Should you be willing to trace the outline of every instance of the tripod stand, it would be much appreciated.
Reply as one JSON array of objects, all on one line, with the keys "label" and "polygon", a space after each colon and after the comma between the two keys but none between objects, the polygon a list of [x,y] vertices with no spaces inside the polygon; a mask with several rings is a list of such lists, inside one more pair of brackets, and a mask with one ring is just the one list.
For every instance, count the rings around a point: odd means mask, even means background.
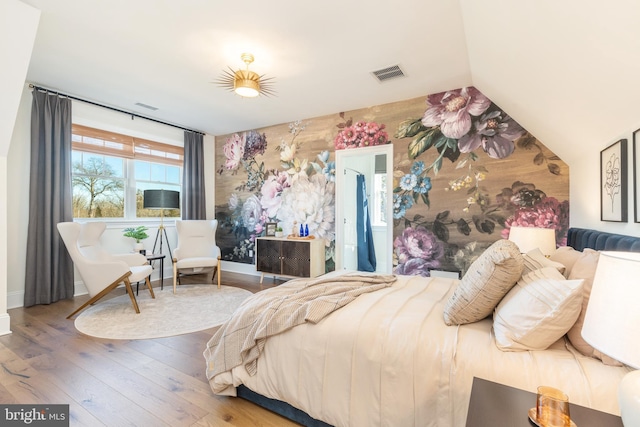
[{"label": "tripod stand", "polygon": [[162,253],[163,237],[163,235],[166,241],[166,245],[168,249],[170,258],[171,260],[173,259],[170,246],[165,227],[164,227],[162,221],[161,224],[158,229],[155,240],[153,249],[153,253],[156,254],[156,247],[159,242],[159,253]]},{"label": "tripod stand", "polygon": [[165,227],[163,226],[164,212],[164,208],[173,209],[178,209],[180,205],[179,202],[179,192],[175,191],[160,189],[162,190],[144,190],[143,201],[143,208],[148,209],[161,209],[161,224],[160,224],[157,232],[153,249],[153,252],[156,253],[156,248],[159,242],[160,255],[162,252],[163,239],[165,239],[171,260],[173,259]]}]

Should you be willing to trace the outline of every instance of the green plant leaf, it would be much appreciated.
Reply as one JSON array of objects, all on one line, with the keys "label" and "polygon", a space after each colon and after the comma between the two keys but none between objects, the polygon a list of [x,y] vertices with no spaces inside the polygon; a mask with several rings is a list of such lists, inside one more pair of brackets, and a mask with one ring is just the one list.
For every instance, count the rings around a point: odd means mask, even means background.
[{"label": "green plant leaf", "polygon": [[411,119],[403,121],[399,125],[398,130],[395,135],[396,138],[414,137],[420,132],[426,129],[422,123],[420,119]]},{"label": "green plant leaf", "polygon": [[432,166],[433,166],[434,174],[437,175],[442,166],[442,156],[439,156],[434,162]]},{"label": "green plant leaf", "polygon": [[421,193],[421,196],[424,203],[430,208],[430,200],[428,196],[428,193]]},{"label": "green plant leaf", "polygon": [[419,133],[416,136],[411,142],[408,147],[408,153],[410,158],[414,159],[427,150],[435,143],[434,139],[440,132],[439,128],[435,127],[431,127],[426,130]]}]

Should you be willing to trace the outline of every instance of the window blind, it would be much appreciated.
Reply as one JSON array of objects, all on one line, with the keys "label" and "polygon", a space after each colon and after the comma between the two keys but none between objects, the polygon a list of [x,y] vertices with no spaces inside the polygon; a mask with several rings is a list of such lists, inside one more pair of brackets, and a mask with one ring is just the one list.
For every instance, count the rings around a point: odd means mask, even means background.
[{"label": "window blind", "polygon": [[184,151],[183,147],[176,146],[130,136],[117,133],[76,124],[72,124],[72,148],[76,150],[100,154],[134,159],[174,165],[182,167]]}]

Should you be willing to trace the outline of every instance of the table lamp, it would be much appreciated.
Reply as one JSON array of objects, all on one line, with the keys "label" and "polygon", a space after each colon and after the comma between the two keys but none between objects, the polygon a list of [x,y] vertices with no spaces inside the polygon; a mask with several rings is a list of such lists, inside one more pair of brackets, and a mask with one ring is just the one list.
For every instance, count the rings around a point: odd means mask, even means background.
[{"label": "table lamp", "polygon": [[625,426],[640,426],[640,370],[640,341],[638,337],[638,329],[640,325],[640,310],[638,306],[640,299],[640,253],[630,252],[614,252],[604,251],[600,254],[582,331],[583,338],[597,350],[635,369],[623,377],[618,390],[618,396],[622,419]]},{"label": "table lamp", "polygon": [[519,248],[521,253],[526,253],[534,249],[539,248],[542,253],[547,257],[548,257],[554,253],[556,249],[556,241],[555,230],[550,228],[525,227],[519,226],[512,226],[510,229],[509,240],[515,243]]},{"label": "table lamp", "polygon": [[166,190],[160,189],[162,190],[144,190],[143,197],[143,208],[148,209],[161,209],[161,223],[158,229],[154,243],[153,252],[155,253],[158,242],[159,240],[159,253],[162,253],[162,244],[163,236],[166,241],[170,257],[172,259],[171,251],[168,238],[163,223],[164,209],[179,209],[180,207],[179,198],[180,194],[178,191]]}]

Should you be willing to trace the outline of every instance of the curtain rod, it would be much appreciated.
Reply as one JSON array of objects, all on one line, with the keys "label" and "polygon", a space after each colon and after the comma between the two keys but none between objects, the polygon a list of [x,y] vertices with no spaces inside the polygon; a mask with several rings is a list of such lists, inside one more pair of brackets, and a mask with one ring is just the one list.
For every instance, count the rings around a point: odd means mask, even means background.
[{"label": "curtain rod", "polygon": [[35,85],[30,83],[29,88],[42,91],[48,92],[53,94],[93,105],[128,115],[129,115],[133,118],[135,117],[151,121],[157,123],[187,131],[205,135],[204,132],[194,130],[170,123],[165,122],[120,109],[91,101],[66,94],[43,87]]},{"label": "curtain rod", "polygon": [[349,170],[354,172],[359,175],[363,175],[362,173],[354,169],[346,167],[344,167],[344,173],[346,176],[346,170]]}]

